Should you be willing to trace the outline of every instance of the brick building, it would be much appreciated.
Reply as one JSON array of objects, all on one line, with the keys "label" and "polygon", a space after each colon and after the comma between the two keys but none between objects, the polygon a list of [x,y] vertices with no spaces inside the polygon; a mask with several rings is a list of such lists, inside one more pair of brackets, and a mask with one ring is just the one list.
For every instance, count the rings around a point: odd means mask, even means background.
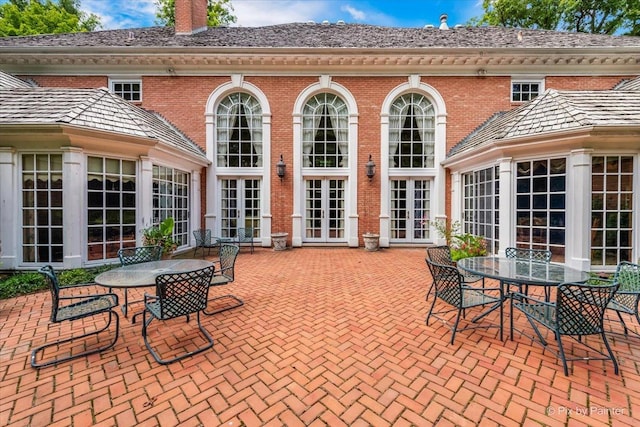
[{"label": "brick building", "polygon": [[[8,268],[29,268],[48,262],[69,267],[109,261],[119,247],[139,243],[141,229],[170,215],[180,219],[176,232],[183,250],[193,247],[192,229],[207,227],[217,236],[233,236],[237,227],[254,226],[258,243],[268,248],[273,232],[288,232],[290,246],[327,245],[362,246],[362,232],[378,232],[382,247],[439,243],[433,220],[459,220],[465,231],[486,236],[494,253],[513,246],[551,249],[555,260],[583,269],[611,270],[619,261],[639,258],[640,178],[640,38],[489,27],[448,27],[444,15],[440,27],[394,28],[338,23],[297,23],[253,28],[231,27],[206,28],[206,0],[176,1],[176,29],[160,27],[0,39],[0,69],[38,87],[30,89],[5,83],[1,100],[14,106],[11,115],[0,115],[0,218],[1,263]],[[31,191],[24,176],[62,176],[64,216],[51,224],[51,212],[63,210],[43,195],[42,205],[27,205]],[[73,102],[63,119],[40,116],[49,98],[59,106],[71,99],[50,95],[67,89]],[[18,91],[42,91],[44,95],[20,113]],[[102,103],[82,101],[98,95],[127,112],[121,118]],[[90,104],[105,120],[77,120]],[[284,176],[278,177],[275,166],[281,158],[286,165]],[[369,158],[375,165],[375,175],[365,174]],[[109,94],[122,96],[130,106],[119,104]],[[55,242],[58,252],[44,250]]]}]

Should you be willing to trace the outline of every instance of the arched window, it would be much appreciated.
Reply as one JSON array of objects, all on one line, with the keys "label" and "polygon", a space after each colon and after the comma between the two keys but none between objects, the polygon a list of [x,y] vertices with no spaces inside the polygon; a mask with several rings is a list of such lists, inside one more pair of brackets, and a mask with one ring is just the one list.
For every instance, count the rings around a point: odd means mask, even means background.
[{"label": "arched window", "polygon": [[303,109],[303,166],[319,168],[344,167],[348,167],[348,109],[346,103],[335,94],[323,93],[312,96]]},{"label": "arched window", "polygon": [[390,168],[434,168],[435,130],[435,115],[433,105],[423,94],[409,93],[400,96],[394,100],[391,106],[389,121],[389,162]]},{"label": "arched window", "polygon": [[217,166],[222,167],[262,167],[262,109],[257,99],[247,93],[237,92],[229,95],[220,102],[217,111]]}]

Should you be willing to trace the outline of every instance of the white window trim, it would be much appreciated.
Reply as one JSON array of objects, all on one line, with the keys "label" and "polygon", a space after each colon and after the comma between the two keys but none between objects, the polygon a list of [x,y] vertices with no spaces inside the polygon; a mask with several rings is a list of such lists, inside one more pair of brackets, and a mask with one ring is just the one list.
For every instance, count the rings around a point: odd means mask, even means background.
[{"label": "white window trim", "polygon": [[510,97],[509,99],[511,103],[520,104],[530,101],[517,101],[513,100],[513,86],[515,83],[522,84],[538,84],[539,86],[538,96],[545,91],[545,78],[537,76],[528,77],[524,76],[525,77],[521,76],[517,78],[512,77],[510,85]]},{"label": "white window trim", "polygon": [[117,94],[114,90],[114,85],[119,83],[132,84],[140,84],[140,99],[134,101],[132,100],[128,102],[135,103],[141,103],[143,100],[143,84],[141,78],[119,78],[109,77],[109,91],[114,94]]}]

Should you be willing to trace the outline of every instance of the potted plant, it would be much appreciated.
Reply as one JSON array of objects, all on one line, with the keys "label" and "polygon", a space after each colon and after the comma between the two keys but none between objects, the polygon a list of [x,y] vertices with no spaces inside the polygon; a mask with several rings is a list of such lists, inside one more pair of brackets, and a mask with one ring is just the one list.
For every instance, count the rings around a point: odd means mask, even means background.
[{"label": "potted plant", "polygon": [[458,220],[452,223],[442,220],[438,220],[434,222],[434,227],[441,237],[445,239],[447,245],[450,247],[451,259],[455,262],[463,258],[488,255],[485,237],[466,233],[460,233],[461,225]]},{"label": "potted plant", "polygon": [[175,220],[171,217],[168,217],[157,225],[149,227],[143,230],[143,244],[148,246],[157,245],[163,247],[163,258],[170,258],[175,250],[177,249],[177,245],[172,237]]}]

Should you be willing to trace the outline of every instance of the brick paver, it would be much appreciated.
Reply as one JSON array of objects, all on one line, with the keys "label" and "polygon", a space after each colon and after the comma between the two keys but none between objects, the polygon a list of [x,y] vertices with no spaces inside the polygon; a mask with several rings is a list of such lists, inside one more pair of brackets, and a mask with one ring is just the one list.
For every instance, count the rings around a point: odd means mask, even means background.
[{"label": "brick paver", "polygon": [[[48,292],[0,301],[0,426],[176,426],[342,426],[431,425],[474,426],[561,425],[632,426],[640,416],[640,338],[614,335],[610,339],[620,364],[620,376],[614,375],[609,361],[572,362],[573,375],[566,379],[555,355],[517,333],[513,342],[499,340],[497,328],[459,332],[454,345],[449,345],[450,330],[437,320],[426,326],[424,322],[430,303],[424,300],[431,281],[424,260],[424,248],[392,248],[372,253],[359,249],[335,248],[306,248],[277,252],[258,248],[253,255],[243,250],[236,263],[236,281],[211,293],[232,293],[244,299],[245,306],[211,316],[203,316],[203,324],[215,339],[214,349],[168,366],[157,365],[142,342],[140,322],[133,324],[122,316],[119,341],[113,350],[36,371],[29,366],[30,349],[49,338],[70,333],[68,325],[49,325],[50,299]],[[201,343],[193,332],[196,323],[178,319],[169,323],[153,322],[149,335],[162,347],[184,342],[192,346]],[[90,322],[74,322],[77,329],[94,327]],[[496,312],[482,322],[498,322]],[[516,324],[526,329],[528,324],[517,316]],[[612,323],[611,330],[621,332],[621,327]],[[142,295],[131,291],[131,301]],[[574,350],[567,340],[567,352]]]}]

